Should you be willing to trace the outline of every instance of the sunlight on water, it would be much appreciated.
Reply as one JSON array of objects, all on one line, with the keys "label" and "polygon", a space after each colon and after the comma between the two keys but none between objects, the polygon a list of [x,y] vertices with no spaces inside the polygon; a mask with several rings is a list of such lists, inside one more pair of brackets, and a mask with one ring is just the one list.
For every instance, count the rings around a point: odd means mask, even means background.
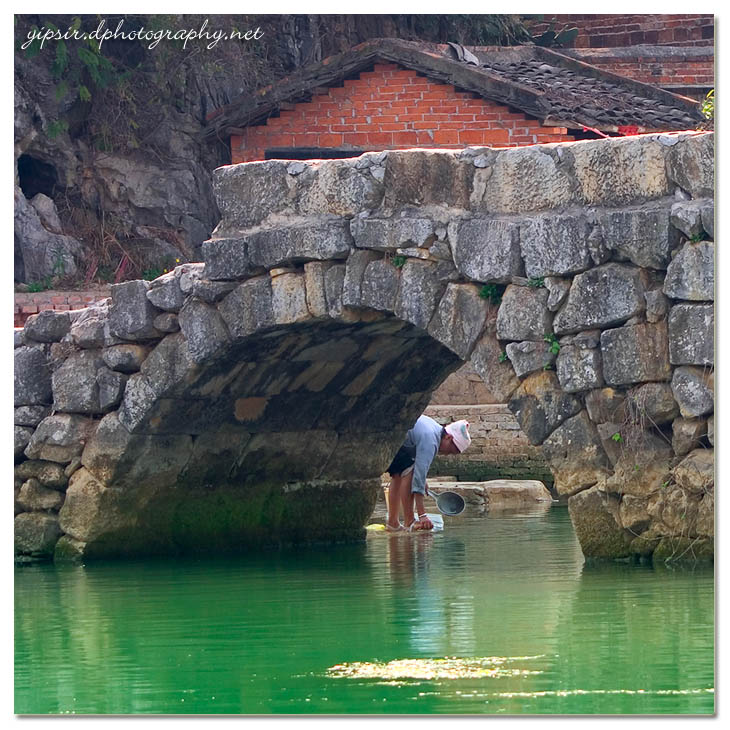
[{"label": "sunlight on water", "polygon": [[447,657],[442,659],[403,659],[382,663],[357,662],[330,667],[327,672],[334,677],[395,679],[471,679],[489,677],[501,677],[537,674],[541,672],[524,669],[502,667],[503,664],[537,657],[503,657],[465,658]]}]

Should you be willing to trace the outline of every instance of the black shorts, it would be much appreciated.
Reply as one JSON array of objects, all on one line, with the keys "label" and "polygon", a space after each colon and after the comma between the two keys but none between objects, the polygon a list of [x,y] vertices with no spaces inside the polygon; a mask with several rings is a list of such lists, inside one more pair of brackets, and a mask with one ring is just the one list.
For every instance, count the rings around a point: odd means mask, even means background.
[{"label": "black shorts", "polygon": [[386,471],[392,476],[400,475],[403,471],[415,463],[415,449],[402,446],[398,451]]}]

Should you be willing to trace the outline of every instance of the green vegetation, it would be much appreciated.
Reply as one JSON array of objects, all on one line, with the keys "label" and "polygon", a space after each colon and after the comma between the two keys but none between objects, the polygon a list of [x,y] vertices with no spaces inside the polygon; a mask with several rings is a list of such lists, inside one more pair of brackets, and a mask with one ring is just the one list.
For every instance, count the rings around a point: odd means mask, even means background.
[{"label": "green vegetation", "polygon": [[506,352],[502,351],[499,356],[497,360],[501,363],[507,361],[508,357]]},{"label": "green vegetation", "polygon": [[550,347],[550,352],[557,355],[560,350],[560,345],[555,334],[551,333],[543,338],[545,342],[549,343]]},{"label": "green vegetation", "polygon": [[534,288],[540,288],[544,287],[544,277],[537,277],[533,278],[530,278],[526,281],[528,286]]},{"label": "green vegetation", "polygon": [[503,285],[495,284],[484,284],[479,291],[479,296],[484,299],[488,299],[493,304],[500,304],[505,288]]},{"label": "green vegetation", "polygon": [[391,258],[391,264],[397,268],[402,268],[407,261],[407,257],[402,255],[396,255]]}]

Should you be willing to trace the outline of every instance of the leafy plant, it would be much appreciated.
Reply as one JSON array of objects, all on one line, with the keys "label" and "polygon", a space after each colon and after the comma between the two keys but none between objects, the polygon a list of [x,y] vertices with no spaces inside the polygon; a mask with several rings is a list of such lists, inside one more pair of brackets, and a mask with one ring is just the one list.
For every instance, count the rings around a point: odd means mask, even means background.
[{"label": "leafy plant", "polygon": [[555,334],[551,333],[544,337],[544,341],[548,342],[550,346],[550,352],[557,355],[560,350],[560,345]]},{"label": "leafy plant", "polygon": [[700,108],[703,115],[708,121],[714,121],[714,105],[715,101],[714,94],[714,88],[707,93],[707,94],[704,100],[703,100]]},{"label": "leafy plant", "polygon": [[619,443],[623,441],[623,439],[620,433],[616,431],[611,437],[611,439],[615,442]]},{"label": "leafy plant", "polygon": [[45,277],[41,280],[29,282],[28,285],[28,291],[32,293],[36,293],[48,290],[52,288],[52,278],[50,275]]},{"label": "leafy plant", "polygon": [[529,287],[538,288],[544,287],[544,277],[536,277],[534,278],[528,278],[527,284]]},{"label": "leafy plant", "polygon": [[499,355],[497,360],[501,363],[507,361],[508,357],[506,352],[502,351]]},{"label": "leafy plant", "polygon": [[491,303],[496,304],[500,303],[504,292],[504,287],[497,284],[484,284],[479,291],[479,296],[484,299],[488,299]]},{"label": "leafy plant", "polygon": [[402,268],[407,261],[407,257],[403,255],[396,255],[391,258],[391,264],[397,268]]}]

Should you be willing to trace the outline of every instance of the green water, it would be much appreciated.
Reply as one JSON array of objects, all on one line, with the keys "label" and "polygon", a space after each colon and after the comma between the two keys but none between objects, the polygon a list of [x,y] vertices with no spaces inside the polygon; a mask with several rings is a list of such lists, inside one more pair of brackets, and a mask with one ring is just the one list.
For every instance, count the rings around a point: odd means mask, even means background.
[{"label": "green water", "polygon": [[407,536],[372,535],[363,545],[310,548],[214,561],[176,560],[61,567],[46,565],[15,569],[15,713],[168,714],[402,714],[706,714],[714,712],[713,568],[675,568],[622,565],[585,566],[565,508],[554,507],[546,511],[453,520],[442,533]]}]

